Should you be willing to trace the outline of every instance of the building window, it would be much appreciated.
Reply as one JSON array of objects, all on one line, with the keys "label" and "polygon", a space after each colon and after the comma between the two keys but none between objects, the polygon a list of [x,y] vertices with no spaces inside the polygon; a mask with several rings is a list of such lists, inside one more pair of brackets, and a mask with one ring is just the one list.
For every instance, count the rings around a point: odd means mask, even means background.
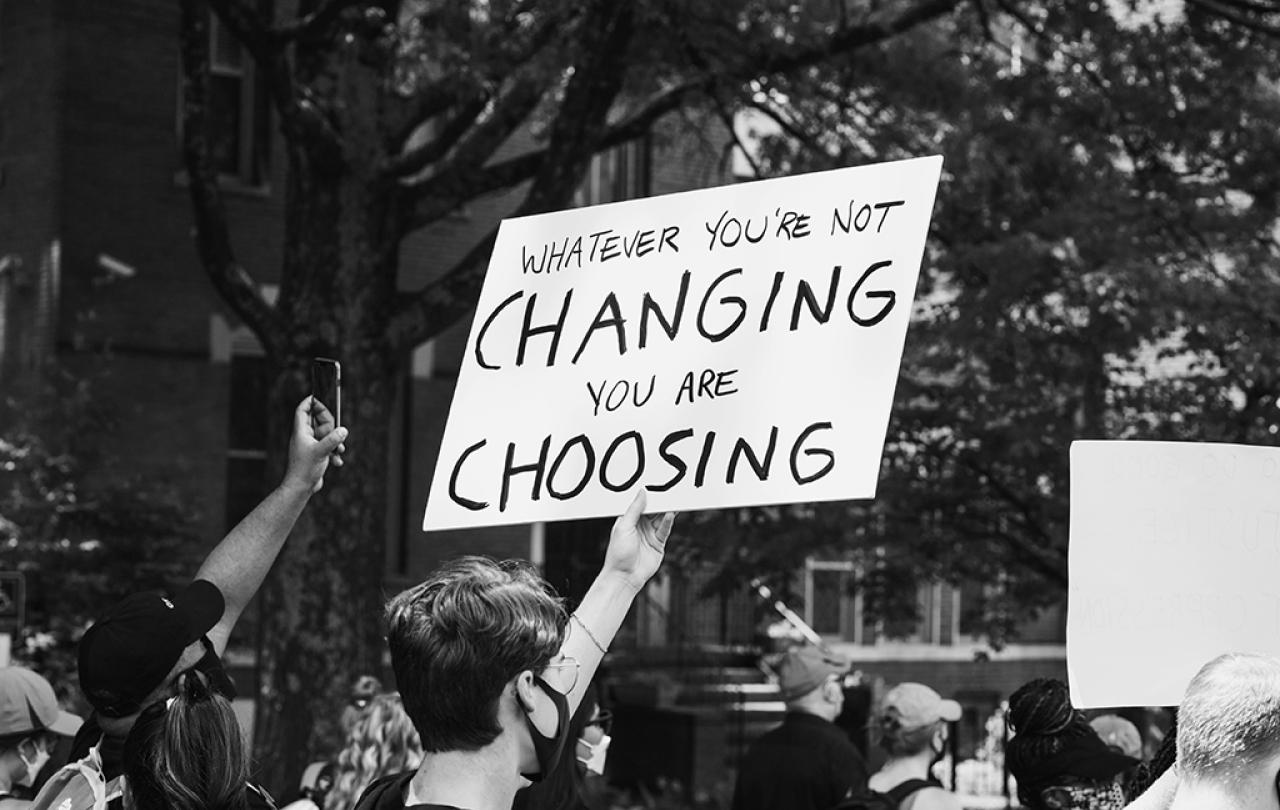
[{"label": "building window", "polygon": [[[249,187],[265,186],[269,178],[270,132],[268,95],[250,56],[217,17],[211,14],[210,31],[209,140],[212,162],[223,182]],[[179,110],[179,137],[181,141],[181,110]]]},{"label": "building window", "polygon": [[805,621],[820,635],[859,643],[862,637],[860,601],[853,592],[852,579],[856,573],[851,561],[826,561],[812,559],[806,560],[804,581]]},{"label": "building window", "polygon": [[651,139],[646,136],[609,149],[594,156],[582,184],[575,194],[574,205],[580,207],[646,197],[650,195]]}]

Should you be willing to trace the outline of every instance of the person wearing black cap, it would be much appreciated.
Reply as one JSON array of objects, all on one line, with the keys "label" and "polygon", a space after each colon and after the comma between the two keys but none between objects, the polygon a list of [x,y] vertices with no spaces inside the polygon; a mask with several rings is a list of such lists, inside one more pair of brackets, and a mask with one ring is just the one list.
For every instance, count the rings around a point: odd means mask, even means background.
[{"label": "person wearing black cap", "polygon": [[82,724],[80,718],[61,710],[52,687],[47,680],[31,670],[15,666],[0,667],[0,808],[24,805],[29,797],[22,792],[31,788],[36,778],[52,756],[56,738],[73,736]]},{"label": "person wearing black cap", "polygon": [[732,810],[829,810],[848,795],[866,790],[868,768],[850,739],[834,722],[844,707],[843,681],[851,666],[848,659],[808,646],[788,650],[777,668],[781,698],[788,704],[784,723],[754,741],[740,765],[732,802]]},{"label": "person wearing black cap", "polygon": [[1111,750],[1098,736],[1079,711],[1072,706],[1066,684],[1054,679],[1038,678],[1026,683],[1010,696],[1008,720],[1014,735],[1007,745],[1006,763],[1017,784],[1018,797],[1023,806],[1035,810],[1120,810],[1127,802],[1118,778],[1137,764],[1137,760]]},{"label": "person wearing black cap", "polygon": [[348,429],[335,426],[328,410],[308,397],[295,409],[286,474],[281,483],[212,550],[185,591],[171,595],[155,592],[134,593],[115,605],[84,634],[79,647],[79,675],[81,687],[94,712],[77,736],[71,757],[80,759],[96,747],[107,780],[121,774],[124,741],[140,714],[147,706],[171,697],[179,674],[193,669],[204,674],[214,691],[234,698],[234,687],[219,661],[235,623],[260,586],[311,495],[320,489],[330,462],[339,467]]}]

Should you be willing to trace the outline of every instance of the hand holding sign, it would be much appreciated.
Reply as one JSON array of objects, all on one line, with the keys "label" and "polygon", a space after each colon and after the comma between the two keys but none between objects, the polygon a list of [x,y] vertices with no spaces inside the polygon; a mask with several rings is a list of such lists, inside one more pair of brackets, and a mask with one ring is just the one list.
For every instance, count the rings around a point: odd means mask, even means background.
[{"label": "hand holding sign", "polygon": [[464,356],[424,515],[424,530],[617,515],[640,486],[665,508],[679,510],[874,497],[887,424],[941,165],[938,156],[788,177],[507,220],[499,230]]},{"label": "hand holding sign", "polygon": [[668,512],[659,516],[644,515],[644,510],[647,504],[647,497],[644,489],[639,489],[626,511],[614,523],[606,553],[602,575],[618,576],[630,587],[638,592],[657,571],[664,557],[666,543],[674,521],[674,513]]}]

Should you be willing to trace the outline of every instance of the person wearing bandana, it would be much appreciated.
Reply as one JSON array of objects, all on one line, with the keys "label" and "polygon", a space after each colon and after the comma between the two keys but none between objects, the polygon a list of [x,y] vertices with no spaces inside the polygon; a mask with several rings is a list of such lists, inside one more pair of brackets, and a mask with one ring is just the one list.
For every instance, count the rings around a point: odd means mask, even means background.
[{"label": "person wearing bandana", "polygon": [[674,516],[644,517],[645,494],[642,489],[611,531],[602,569],[574,613],[567,616],[560,599],[530,563],[466,557],[445,563],[425,581],[395,596],[386,607],[387,637],[396,682],[406,711],[420,735],[424,757],[418,769],[374,782],[357,804],[357,810],[510,810],[517,790],[554,772],[563,757],[572,757],[570,718],[579,707],[600,662],[636,596],[660,566]]},{"label": "person wearing bandana", "polygon": [[1067,685],[1056,679],[1039,678],[1026,683],[1010,696],[1008,719],[1013,736],[1006,749],[1006,762],[1017,783],[1017,792],[1021,805],[1032,810],[1121,810],[1127,801],[1120,782],[1121,775],[1137,764],[1137,760],[1111,750],[1099,737],[1080,712],[1071,705]]}]

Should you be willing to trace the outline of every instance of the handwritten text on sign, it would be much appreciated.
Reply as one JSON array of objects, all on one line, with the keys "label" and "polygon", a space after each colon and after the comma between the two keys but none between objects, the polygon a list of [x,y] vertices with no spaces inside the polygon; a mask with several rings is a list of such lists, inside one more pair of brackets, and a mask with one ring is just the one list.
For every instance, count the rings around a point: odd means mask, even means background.
[{"label": "handwritten text on sign", "polygon": [[474,319],[424,516],[424,530],[620,514],[638,486],[649,489],[651,509],[677,510],[873,496],[888,418],[941,163],[934,157],[717,188],[503,221]]},{"label": "handwritten text on sign", "polygon": [[1177,705],[1197,669],[1219,654],[1236,651],[1280,655],[1280,482],[1280,449],[1218,444],[1158,442],[1074,442],[1071,451],[1071,505],[1069,558],[1068,661],[1072,698],[1077,707]]}]

